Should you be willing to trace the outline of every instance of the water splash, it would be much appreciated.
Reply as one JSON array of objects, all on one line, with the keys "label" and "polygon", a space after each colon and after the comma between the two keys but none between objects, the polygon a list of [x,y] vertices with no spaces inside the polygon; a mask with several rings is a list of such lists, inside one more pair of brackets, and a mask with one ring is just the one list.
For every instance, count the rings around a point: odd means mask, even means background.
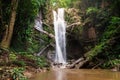
[{"label": "water splash", "polygon": [[58,11],[58,15],[56,11],[53,11],[54,19],[54,24],[55,36],[56,48],[55,61],[54,59],[55,63],[59,64],[60,62],[62,65],[66,64],[66,35],[65,37],[66,30],[66,26],[64,18],[64,9],[63,8],[59,8]]}]

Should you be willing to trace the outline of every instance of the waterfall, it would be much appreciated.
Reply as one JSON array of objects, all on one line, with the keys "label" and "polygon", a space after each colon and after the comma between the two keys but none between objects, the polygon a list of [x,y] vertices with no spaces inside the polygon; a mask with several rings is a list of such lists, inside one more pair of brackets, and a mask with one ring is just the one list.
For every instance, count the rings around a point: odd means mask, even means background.
[{"label": "waterfall", "polygon": [[66,30],[66,26],[64,18],[64,9],[63,8],[59,8],[58,10],[58,14],[56,11],[53,11],[54,19],[54,24],[55,38],[56,48],[55,61],[54,59],[55,63],[59,63],[66,64],[66,35],[65,37]]},{"label": "waterfall", "polygon": [[35,20],[35,23],[34,28],[41,32],[43,31],[42,22],[42,15],[41,11],[40,11]]}]

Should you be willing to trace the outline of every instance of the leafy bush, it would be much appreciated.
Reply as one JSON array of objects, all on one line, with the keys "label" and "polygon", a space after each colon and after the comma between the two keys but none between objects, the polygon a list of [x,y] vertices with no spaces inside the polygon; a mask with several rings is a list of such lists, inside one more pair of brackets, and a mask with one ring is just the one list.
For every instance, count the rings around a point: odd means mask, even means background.
[{"label": "leafy bush", "polygon": [[94,7],[89,7],[86,11],[87,14],[95,13],[99,11],[100,10]]},{"label": "leafy bush", "polygon": [[24,76],[23,71],[24,73],[24,68],[15,68],[11,70],[12,74],[12,76],[13,80],[29,80]]},{"label": "leafy bush", "polygon": [[[120,22],[120,18],[118,17],[112,17],[111,22],[110,20],[110,25],[108,26],[103,34],[102,38],[100,40],[99,44],[98,44],[90,51],[86,54],[87,58],[90,59],[91,59],[95,56],[104,60],[105,61],[101,66],[104,68],[113,67],[120,64],[120,53],[119,55],[120,51],[120,44],[119,46],[120,42],[119,43],[120,36],[119,38],[120,32],[119,33],[120,29],[120,24],[119,26]],[[100,57],[101,56],[103,57]]]},{"label": "leafy bush", "polygon": [[105,47],[105,43],[101,43],[101,44],[96,45],[94,48],[85,55],[88,59],[91,59],[95,56],[103,51]]},{"label": "leafy bush", "polygon": [[110,20],[110,25],[107,27],[105,32],[104,33],[102,39],[101,37],[101,42],[103,42],[107,40],[113,38],[111,37],[119,36],[115,34],[118,34],[120,29],[119,23],[120,25],[120,18],[118,17],[112,17],[111,22]]},{"label": "leafy bush", "polygon": [[112,60],[111,59],[107,61],[102,65],[103,68],[114,67],[115,67],[115,66],[120,64],[120,59],[116,59]]},{"label": "leafy bush", "polygon": [[48,65],[47,64],[47,63],[44,57],[37,57],[35,58],[37,66],[42,68]]},{"label": "leafy bush", "polygon": [[27,64],[23,61],[19,61],[17,60],[12,63],[20,67],[25,67],[26,65]]},{"label": "leafy bush", "polygon": [[15,53],[11,53],[9,54],[9,58],[11,61],[15,61],[17,58],[16,54]]},{"label": "leafy bush", "polygon": [[[39,48],[38,47],[40,46],[39,42],[40,42],[38,38],[36,41],[35,36],[35,34],[33,33],[37,32],[33,29],[34,23],[34,21],[36,17],[39,12],[40,8],[45,4],[46,0],[30,0],[24,1],[26,0],[20,0],[19,3],[17,11],[17,15],[14,29],[13,37],[11,46],[17,51],[19,52],[20,51],[27,51],[31,53],[37,52]],[[39,34],[38,32],[37,34]]]}]

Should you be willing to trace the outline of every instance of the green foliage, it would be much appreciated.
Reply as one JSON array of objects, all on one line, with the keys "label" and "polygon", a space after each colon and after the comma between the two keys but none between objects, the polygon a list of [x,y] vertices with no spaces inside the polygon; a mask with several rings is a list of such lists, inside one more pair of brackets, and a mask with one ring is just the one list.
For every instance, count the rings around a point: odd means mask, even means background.
[{"label": "green foliage", "polygon": [[24,69],[25,68],[16,68],[12,69],[11,73],[12,71],[12,76],[13,80],[29,80],[23,75]]},{"label": "green foliage", "polygon": [[20,56],[26,56],[31,54],[28,52],[19,52],[18,54],[22,55]]},{"label": "green foliage", "polygon": [[90,14],[95,13],[99,11],[100,10],[94,7],[89,7],[86,11],[87,14]]},{"label": "green foliage", "polygon": [[[16,54],[12,52],[9,54],[9,59],[12,63],[12,64],[16,65],[20,67],[25,67],[26,65],[24,61],[22,60],[18,60],[18,58],[17,54]],[[24,55],[26,54],[21,54]]]},{"label": "green foliage", "polygon": [[37,66],[42,68],[46,66],[47,66],[47,62],[45,58],[43,57],[37,57],[35,58]]},{"label": "green foliage", "polygon": [[106,60],[107,59],[102,67],[106,67],[105,68],[109,67],[113,67],[120,64],[120,53],[119,55],[120,49],[120,44],[119,46],[120,42],[119,43],[120,36],[119,38],[120,32],[119,33],[120,29],[120,25],[119,27],[120,22],[120,18],[118,17],[112,17],[112,19],[110,23],[112,24],[107,28],[107,29],[103,36],[104,36],[102,39],[102,41],[105,41],[109,39],[110,41],[108,42],[110,42],[107,46],[107,48],[104,54],[102,55],[106,56]]},{"label": "green foliage", "polygon": [[37,57],[32,54],[27,52],[26,52],[19,52],[18,54],[24,57],[25,57],[33,60]]},{"label": "green foliage", "polygon": [[20,0],[19,3],[18,7],[16,20],[14,32],[12,42],[12,48],[19,52],[20,51],[27,51],[32,53],[37,52],[38,52],[39,46],[40,46],[39,43],[39,39],[37,40],[35,39],[35,35],[38,34],[39,37],[39,33],[36,33],[36,32],[33,28],[34,24],[34,20],[36,17],[41,7],[44,6],[44,5],[46,1],[47,0],[26,0],[28,1],[24,0]]},{"label": "green foliage", "polygon": [[14,63],[12,64],[14,64],[20,67],[25,67],[26,65],[26,63],[24,61],[20,60],[21,61],[17,60],[12,62]]},{"label": "green foliage", "polygon": [[41,6],[43,6],[46,1],[47,0],[31,0],[31,1],[35,8],[36,9]]},{"label": "green foliage", "polygon": [[109,21],[111,20],[110,17],[111,14],[109,10],[105,9],[101,9],[94,7],[88,7],[88,9],[86,11],[86,16],[85,14],[83,18],[84,22],[84,25],[85,23],[84,27],[89,28],[90,27],[94,27],[95,28],[95,32],[98,34],[96,34],[98,39],[99,39],[103,36],[102,35],[107,27],[109,24],[110,26]]},{"label": "green foliage", "polygon": [[104,34],[103,35],[103,36],[101,40],[104,41],[105,41],[115,36],[118,36],[115,34],[119,33],[120,28],[119,23],[120,25],[120,18],[118,17],[112,17],[111,21],[110,22],[110,26],[108,26]]},{"label": "green foliage", "polygon": [[99,44],[96,45],[95,48],[94,47],[91,51],[90,50],[86,56],[89,58],[87,59],[91,59],[95,56],[99,57],[102,56],[104,57],[100,57],[104,59],[105,57],[105,62],[102,67],[104,68],[109,67],[113,67],[119,64],[120,64],[120,53],[119,55],[120,50],[120,46],[119,43],[120,45],[119,41],[120,37],[119,38],[120,31],[119,33],[120,27],[119,23],[120,25],[120,18],[118,17],[112,17],[111,22],[110,20],[110,25],[108,26],[103,34],[103,35],[99,43]]},{"label": "green foliage", "polygon": [[116,16],[112,17],[112,19],[110,23],[112,24],[110,25],[112,25],[115,26],[113,25],[119,26],[120,22],[120,17],[114,17]]},{"label": "green foliage", "polygon": [[68,7],[70,5],[71,1],[72,0],[50,0],[50,2],[53,6],[54,7]]},{"label": "green foliage", "polygon": [[[33,64],[37,66],[38,67],[42,68],[47,66],[48,64],[45,58],[46,57],[40,56],[35,56],[32,54],[25,52],[19,52],[20,55],[29,60],[31,60],[35,62]],[[15,64],[17,64],[17,65],[22,67],[26,66],[25,62],[23,61],[16,61]]]},{"label": "green foliage", "polygon": [[90,60],[95,56],[102,52],[104,50],[105,44],[106,43],[102,43],[97,45],[92,49],[92,50],[88,52],[85,56]]},{"label": "green foliage", "polygon": [[15,53],[11,53],[10,55],[9,53],[9,58],[11,61],[15,61],[17,58],[16,54]]},{"label": "green foliage", "polygon": [[102,65],[103,68],[114,67],[115,67],[115,66],[120,64],[120,59],[115,59],[113,60],[111,59],[107,61]]}]

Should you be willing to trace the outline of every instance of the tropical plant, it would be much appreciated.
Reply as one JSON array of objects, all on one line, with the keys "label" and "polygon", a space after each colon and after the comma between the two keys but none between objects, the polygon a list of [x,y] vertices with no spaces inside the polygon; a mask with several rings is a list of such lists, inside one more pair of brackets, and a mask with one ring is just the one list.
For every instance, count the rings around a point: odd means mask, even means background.
[{"label": "tropical plant", "polygon": [[29,80],[23,75],[24,69],[24,68],[15,68],[11,70],[13,80]]}]

